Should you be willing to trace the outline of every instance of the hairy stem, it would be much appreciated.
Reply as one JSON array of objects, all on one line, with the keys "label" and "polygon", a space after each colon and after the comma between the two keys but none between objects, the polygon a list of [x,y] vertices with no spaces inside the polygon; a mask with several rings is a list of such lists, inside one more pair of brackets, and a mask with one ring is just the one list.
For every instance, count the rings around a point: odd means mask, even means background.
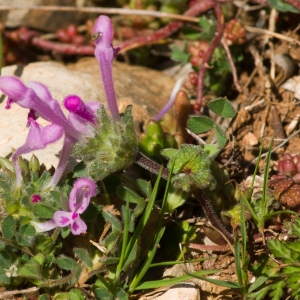
[{"label": "hairy stem", "polygon": [[[145,169],[156,175],[158,175],[159,172],[161,168],[161,165],[155,162],[140,152],[139,151],[136,157],[135,162],[135,163]],[[169,170],[165,168],[163,168],[161,177],[166,180],[168,179],[169,174]]]},{"label": "hairy stem", "polygon": [[233,244],[234,240],[231,234],[225,227],[217,215],[210,201],[207,197],[202,190],[198,189],[194,195],[199,200],[202,207],[207,217],[213,226],[217,228],[220,232],[222,232],[227,239]]}]

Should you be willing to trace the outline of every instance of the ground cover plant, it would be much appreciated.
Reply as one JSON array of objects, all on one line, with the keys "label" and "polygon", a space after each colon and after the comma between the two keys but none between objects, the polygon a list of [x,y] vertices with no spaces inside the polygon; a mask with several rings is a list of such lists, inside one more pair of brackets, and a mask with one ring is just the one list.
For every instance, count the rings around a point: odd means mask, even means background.
[{"label": "ground cover plant", "polygon": [[[229,1],[119,1],[120,13],[132,13],[125,6],[139,10],[139,17],[121,18],[115,22],[106,15],[100,15],[92,26],[88,21],[86,27],[91,35],[91,43],[73,26],[56,31],[53,42],[46,40],[40,32],[26,28],[9,31],[3,28],[2,63],[8,64],[11,44],[26,40],[26,52],[37,46],[46,51],[60,51],[63,55],[94,54],[98,62],[107,104],[86,101],[77,95],[66,95],[63,104],[69,115],[66,115],[47,87],[37,81],[25,82],[14,76],[0,76],[0,89],[6,96],[6,110],[17,104],[28,111],[28,134],[24,145],[13,151],[11,159],[0,157],[1,232],[0,239],[0,298],[11,297],[15,295],[38,299],[137,299],[150,290],[171,286],[184,281],[199,279],[223,288],[217,292],[203,294],[208,299],[299,299],[299,250],[300,226],[299,218],[300,172],[300,159],[297,141],[299,115],[297,98],[291,102],[291,93],[280,89],[283,83],[297,71],[295,60],[279,51],[275,55],[274,48],[287,48],[270,39],[271,35],[297,52],[299,28],[293,22],[300,10],[298,1],[245,1],[246,7]],[[128,58],[136,63],[152,61],[150,45],[160,42],[180,30],[180,34],[174,38],[182,43],[171,42],[169,56],[182,67],[190,62],[190,71],[179,79],[169,100],[154,118],[145,122],[142,133],[136,133],[130,105],[120,114],[117,103],[112,68],[113,60],[128,50]],[[29,162],[21,156],[43,148],[61,138],[63,143],[58,166],[49,170],[33,155]],[[193,272],[185,271],[185,275],[162,279],[160,274],[151,271],[189,262],[199,267]],[[70,155],[79,161],[73,170],[66,173],[65,168]],[[242,69],[250,55],[254,57],[252,74]],[[283,35],[275,32],[274,21],[282,20],[281,26],[290,34]],[[128,39],[115,46],[114,37],[121,32]],[[271,18],[266,31],[266,17],[250,14],[262,10]],[[135,180],[126,173],[134,166],[140,169]],[[256,27],[248,26],[243,14],[256,20]],[[275,63],[284,70],[275,78]],[[39,124],[40,117],[51,123],[44,127]],[[214,245],[204,244],[207,237]],[[115,35],[114,25],[120,29]],[[213,255],[204,255],[211,250]]]}]

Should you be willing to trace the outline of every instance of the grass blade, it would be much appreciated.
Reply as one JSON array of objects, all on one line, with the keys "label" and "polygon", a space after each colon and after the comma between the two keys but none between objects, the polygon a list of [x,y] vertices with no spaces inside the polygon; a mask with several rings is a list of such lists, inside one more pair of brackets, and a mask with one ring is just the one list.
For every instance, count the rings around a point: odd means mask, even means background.
[{"label": "grass blade", "polygon": [[156,197],[160,180],[162,171],[162,168],[159,172],[157,179],[147,206],[146,207],[145,211],[138,224],[126,248],[125,259],[126,260],[137,243],[139,238],[140,237],[145,226],[148,220],[152,210]]},{"label": "grass blade", "polygon": [[[266,164],[265,168],[264,177],[263,191],[261,205],[261,216],[265,216],[267,212],[267,206],[268,188],[268,183],[269,169],[272,151],[273,141],[273,137],[272,139],[269,147],[268,154],[266,160]],[[264,227],[264,220],[260,220],[261,225],[260,223],[259,230],[261,230],[262,231]]]},{"label": "grass blade", "polygon": [[197,277],[195,278],[200,278],[201,276],[201,279],[206,280],[206,276],[205,278],[204,275],[210,275],[221,271],[219,270],[204,270],[206,271],[201,271],[193,273],[189,273],[186,275],[180,276],[175,278],[152,281],[144,282],[138,285],[135,289],[135,290],[152,289],[161,287],[166,286],[174,285],[183,281],[191,279]]},{"label": "grass blade", "polygon": [[[186,273],[189,275],[193,277],[198,278],[205,281],[210,282],[217,285],[233,289],[239,289],[240,287],[240,285],[236,282],[231,282],[219,280],[205,277],[201,275],[198,275],[199,272],[195,273]],[[213,271],[218,271],[216,270],[215,270]]]}]

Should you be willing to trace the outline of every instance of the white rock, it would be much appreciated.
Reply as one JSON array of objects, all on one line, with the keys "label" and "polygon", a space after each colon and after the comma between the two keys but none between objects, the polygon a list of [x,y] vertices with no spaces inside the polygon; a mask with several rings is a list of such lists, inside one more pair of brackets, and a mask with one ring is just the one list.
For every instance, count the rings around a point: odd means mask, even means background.
[{"label": "white rock", "polygon": [[161,295],[153,299],[158,300],[200,300],[200,292],[196,285],[194,283],[190,282],[185,282],[187,283],[182,283],[172,286],[168,291]]},{"label": "white rock", "polygon": [[[68,66],[55,62],[39,62],[30,64],[24,67],[10,66],[2,69],[2,75],[7,76],[15,75],[21,78],[26,85],[30,81],[37,81],[47,85],[53,97],[62,104],[64,98],[71,94],[76,94],[81,97],[84,101],[93,101],[106,102],[99,71],[99,67],[97,61],[92,58],[81,60],[75,65]],[[155,115],[168,99],[173,87],[174,81],[168,76],[156,71],[134,66],[130,66],[119,63],[115,63],[113,69],[117,99],[119,103],[123,108],[129,104],[134,104],[133,113],[134,120],[138,123],[146,120]],[[11,109],[7,110],[5,108],[6,97],[0,91],[0,156],[6,156],[11,153],[12,147],[16,149],[25,143],[28,132],[28,127],[26,129],[28,109],[21,108],[18,104],[13,103]],[[52,165],[56,168],[58,161],[58,154],[62,146],[62,139],[44,149],[33,152],[48,168]],[[46,121],[40,118],[37,120],[42,126],[47,125]],[[33,153],[31,153],[23,156],[29,160]]]}]

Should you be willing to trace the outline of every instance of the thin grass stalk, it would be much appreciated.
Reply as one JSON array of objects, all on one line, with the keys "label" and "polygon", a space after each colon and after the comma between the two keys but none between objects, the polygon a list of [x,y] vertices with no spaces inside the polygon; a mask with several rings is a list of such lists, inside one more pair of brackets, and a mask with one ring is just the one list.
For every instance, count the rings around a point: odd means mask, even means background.
[{"label": "thin grass stalk", "polygon": [[126,203],[124,215],[124,226],[123,237],[121,253],[119,262],[117,266],[115,278],[114,283],[115,285],[119,283],[120,276],[121,274],[125,259],[127,245],[128,241],[129,233],[130,213],[129,204],[129,199],[126,199]]},{"label": "thin grass stalk", "polygon": [[265,221],[264,217],[267,213],[267,208],[268,188],[268,183],[269,169],[272,151],[273,142],[274,138],[272,138],[268,151],[268,155],[267,155],[265,168],[264,177],[263,191],[262,195],[261,208],[261,216],[259,221],[259,225],[258,229],[262,232],[264,228],[264,225]]},{"label": "thin grass stalk", "polygon": [[149,218],[156,198],[158,187],[160,180],[162,172],[162,167],[159,172],[158,177],[157,179],[150,198],[147,206],[144,213],[139,222],[130,240],[126,249],[125,256],[125,260],[126,262],[131,252],[137,243],[139,238],[140,237],[145,226]]},{"label": "thin grass stalk", "polygon": [[160,214],[156,231],[156,234],[154,242],[151,250],[149,251],[148,256],[145,262],[138,273],[137,274],[130,285],[129,292],[130,293],[134,292],[135,289],[142,279],[148,270],[153,260],[155,254],[157,250],[157,245],[159,244],[160,240],[162,237],[165,230],[165,229],[162,225],[163,218],[165,210],[166,210],[167,202],[167,198],[171,182],[171,178],[173,173],[173,169],[175,161],[174,161],[171,167],[168,178],[163,200],[162,207]]}]

